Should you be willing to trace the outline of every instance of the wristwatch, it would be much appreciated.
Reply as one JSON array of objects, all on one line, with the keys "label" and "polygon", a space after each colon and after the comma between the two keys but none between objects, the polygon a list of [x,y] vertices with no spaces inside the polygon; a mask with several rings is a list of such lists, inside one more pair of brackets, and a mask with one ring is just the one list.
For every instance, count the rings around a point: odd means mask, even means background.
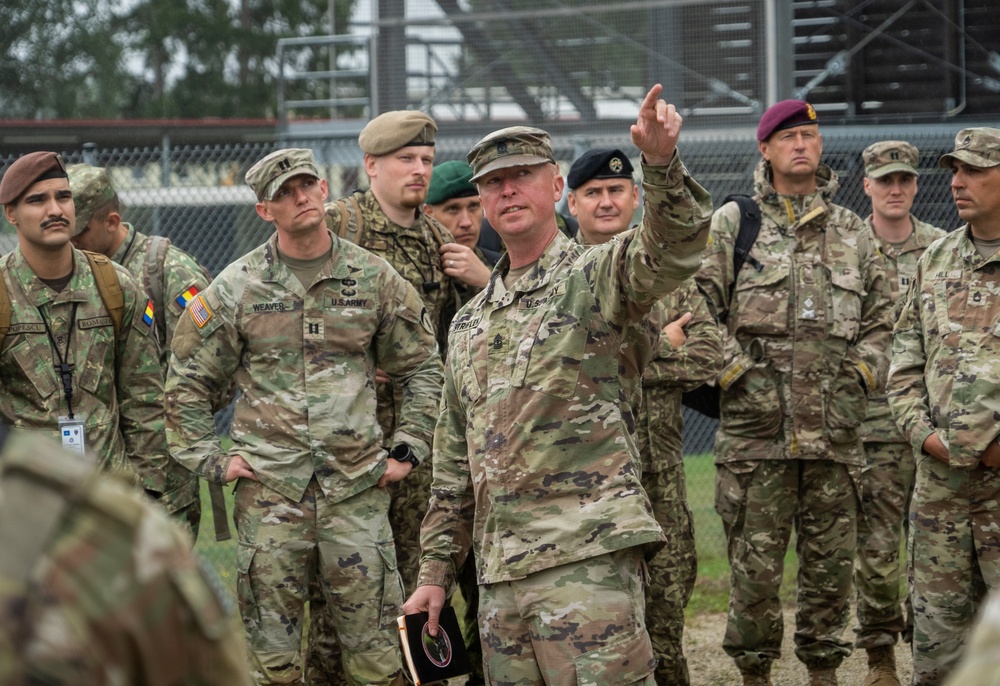
[{"label": "wristwatch", "polygon": [[393,459],[400,462],[409,462],[413,468],[418,467],[420,463],[418,459],[414,454],[411,448],[408,444],[402,443],[393,447],[389,455]]}]

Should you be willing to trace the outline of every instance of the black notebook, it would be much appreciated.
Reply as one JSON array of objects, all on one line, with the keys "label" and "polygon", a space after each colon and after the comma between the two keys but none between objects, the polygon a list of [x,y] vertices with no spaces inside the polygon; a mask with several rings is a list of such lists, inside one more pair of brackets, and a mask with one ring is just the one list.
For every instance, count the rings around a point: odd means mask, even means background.
[{"label": "black notebook", "polygon": [[401,616],[397,619],[405,668],[411,681],[417,686],[467,674],[471,672],[469,660],[453,607],[447,606],[442,609],[439,620],[440,625],[437,637],[432,637],[427,630],[427,620],[428,616],[426,612]]}]

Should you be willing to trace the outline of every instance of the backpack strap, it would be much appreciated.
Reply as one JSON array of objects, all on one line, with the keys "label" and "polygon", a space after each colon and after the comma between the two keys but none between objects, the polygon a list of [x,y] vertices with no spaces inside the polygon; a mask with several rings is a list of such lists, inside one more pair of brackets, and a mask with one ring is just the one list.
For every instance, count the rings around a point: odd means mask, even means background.
[{"label": "backpack strap", "polygon": [[83,251],[89,261],[101,299],[112,320],[116,344],[120,334],[124,313],[124,294],[113,263],[107,256],[89,251]]},{"label": "backpack strap", "polygon": [[11,303],[5,279],[3,277],[3,272],[0,270],[0,350],[2,350],[4,340],[11,323],[12,312]]},{"label": "backpack strap", "polygon": [[752,197],[741,194],[733,194],[726,197],[722,203],[736,202],[740,211],[740,224],[734,247],[733,260],[734,274],[729,291],[729,300],[731,301],[736,282],[744,263],[748,263],[758,271],[763,270],[763,265],[749,254],[759,233],[761,225],[761,214],[759,206]]},{"label": "backpack strap", "polygon": [[[340,223],[337,234],[341,238],[345,238],[350,242],[359,246],[358,240],[363,229],[361,215],[360,205],[357,198],[359,192],[355,192],[344,198],[341,198],[335,201],[339,209],[340,215]],[[351,212],[348,211],[348,202],[351,206]],[[349,221],[353,215],[354,221]]]},{"label": "backpack strap", "polygon": [[164,301],[164,284],[165,272],[164,265],[168,249],[172,242],[164,236],[151,236],[149,242],[143,269],[143,284],[146,292],[154,304],[154,315],[156,322],[158,339],[162,348],[166,343],[166,305]]}]

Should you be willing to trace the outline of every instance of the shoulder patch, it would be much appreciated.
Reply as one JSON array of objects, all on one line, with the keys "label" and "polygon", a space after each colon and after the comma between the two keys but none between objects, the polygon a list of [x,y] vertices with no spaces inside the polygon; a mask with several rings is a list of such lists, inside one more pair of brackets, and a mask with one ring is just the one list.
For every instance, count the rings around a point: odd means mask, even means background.
[{"label": "shoulder patch", "polygon": [[180,295],[175,298],[175,302],[184,310],[195,297],[200,292],[196,285],[192,285],[184,290]]},{"label": "shoulder patch", "polygon": [[214,315],[206,304],[203,296],[199,294],[192,299],[186,309],[189,313],[192,320],[199,329],[204,327]]},{"label": "shoulder patch", "polygon": [[147,299],[147,303],[146,303],[142,318],[143,322],[148,326],[152,326],[154,319],[154,305],[152,299]]}]

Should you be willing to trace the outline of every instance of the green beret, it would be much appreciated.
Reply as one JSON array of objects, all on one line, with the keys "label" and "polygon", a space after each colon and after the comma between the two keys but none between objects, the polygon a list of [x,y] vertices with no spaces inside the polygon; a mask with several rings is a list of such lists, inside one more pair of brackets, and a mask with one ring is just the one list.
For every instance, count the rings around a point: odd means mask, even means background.
[{"label": "green beret", "polygon": [[66,178],[67,174],[64,162],[58,153],[45,151],[26,154],[13,162],[0,179],[0,204],[5,205],[13,204],[35,183],[42,180],[54,178]]},{"label": "green beret", "polygon": [[425,113],[414,110],[397,110],[383,113],[370,121],[361,132],[358,139],[359,145],[363,152],[375,156],[385,155],[407,146],[434,146],[437,126],[433,119]]},{"label": "green beret", "polygon": [[549,134],[541,129],[523,126],[515,126],[499,130],[488,135],[477,142],[466,156],[473,170],[472,182],[494,170],[511,167],[526,166],[555,162]]},{"label": "green beret", "polygon": [[309,175],[319,179],[323,178],[320,174],[311,150],[291,148],[278,150],[268,155],[253,165],[246,175],[245,179],[247,184],[253,191],[259,201],[272,200],[277,191],[286,180],[298,175]]},{"label": "green beret", "polygon": [[468,163],[462,160],[452,160],[434,167],[430,184],[425,201],[428,205],[437,205],[453,198],[458,198],[480,195],[477,187],[471,183],[472,169]]},{"label": "green beret", "polygon": [[83,232],[95,212],[104,207],[116,197],[116,192],[105,169],[85,164],[74,164],[67,168],[70,185],[76,210],[76,225],[72,235],[77,235]]}]

